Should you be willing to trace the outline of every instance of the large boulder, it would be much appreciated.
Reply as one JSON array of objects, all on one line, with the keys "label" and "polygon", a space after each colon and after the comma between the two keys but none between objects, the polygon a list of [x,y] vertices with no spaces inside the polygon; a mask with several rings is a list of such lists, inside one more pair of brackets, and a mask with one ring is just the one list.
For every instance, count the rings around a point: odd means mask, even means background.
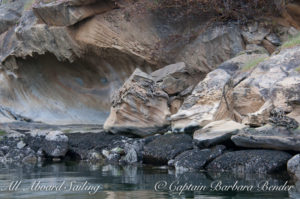
[{"label": "large boulder", "polygon": [[291,155],[287,153],[282,151],[268,150],[243,150],[241,151],[227,152],[217,158],[210,163],[207,167],[208,170],[219,171],[227,171],[237,173],[272,173],[280,171],[286,167],[286,163],[291,157]]},{"label": "large boulder", "polygon": [[232,135],[234,135],[238,133],[240,129],[246,128],[246,126],[242,124],[229,120],[219,120],[221,121],[212,122],[201,129],[197,130],[193,135],[194,141],[197,145],[199,147],[207,147],[216,145],[225,142],[230,141]]},{"label": "large boulder", "polygon": [[144,146],[143,157],[143,162],[148,164],[159,165],[163,165],[168,163],[168,161],[174,158],[181,153],[185,151],[189,150],[193,148],[192,139],[192,137],[188,135],[184,134],[168,134],[166,135],[161,135],[157,136],[151,141]]},{"label": "large boulder", "polygon": [[286,150],[300,151],[300,136],[297,132],[290,130],[287,129],[283,127],[276,127],[269,125],[267,125],[262,127],[253,129],[249,128],[241,130],[238,134],[231,137],[231,140],[238,146],[250,148],[263,148],[267,149]]},{"label": "large boulder", "polygon": [[187,151],[184,152],[177,156],[176,156],[174,160],[170,160],[173,162],[172,164],[178,172],[183,172],[193,170],[199,170],[204,168],[206,164],[210,162],[212,160],[221,155],[225,149],[225,146],[219,145],[214,148],[210,149],[205,149],[199,150],[201,149],[195,149]]},{"label": "large boulder", "polygon": [[170,114],[168,103],[169,96],[155,84],[154,78],[138,69],[136,69],[129,79],[125,82],[123,86],[116,94],[113,99],[110,114],[104,125],[104,129],[116,134],[117,133],[125,133],[143,137],[155,133],[165,131],[169,124],[168,118]]}]

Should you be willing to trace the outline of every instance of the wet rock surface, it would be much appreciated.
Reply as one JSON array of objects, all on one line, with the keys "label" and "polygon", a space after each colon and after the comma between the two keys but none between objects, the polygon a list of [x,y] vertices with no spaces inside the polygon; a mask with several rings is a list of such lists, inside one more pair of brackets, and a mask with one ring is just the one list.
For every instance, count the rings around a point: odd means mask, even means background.
[{"label": "wet rock surface", "polygon": [[150,164],[166,165],[168,161],[172,159],[177,155],[185,151],[193,148],[192,139],[192,137],[188,135],[182,134],[166,134],[168,135],[163,135],[155,136],[155,138],[150,142],[146,144],[145,143],[143,154],[143,162]]},{"label": "wet rock surface", "polygon": [[122,141],[125,138],[118,136],[113,135],[105,132],[100,132],[102,133],[75,133],[67,134],[67,136],[69,140],[68,145],[69,143],[69,152],[75,156],[79,156],[81,160],[82,159],[87,159],[90,150],[95,150],[101,152],[102,150],[103,149]]},{"label": "wet rock surface", "polygon": [[176,172],[183,172],[204,169],[205,166],[212,160],[221,155],[226,148],[225,146],[219,145],[215,147],[210,149],[205,149],[199,150],[201,149],[195,149],[187,151],[184,152],[177,156],[176,156],[174,160],[170,160],[171,164],[168,165],[170,166],[174,166],[176,170]]},{"label": "wet rock surface", "polygon": [[286,166],[288,160],[293,156],[287,153],[282,151],[264,150],[243,150],[241,151],[227,152],[217,158],[210,163],[207,167],[208,170],[221,171],[228,171],[236,173],[272,173],[287,169]]}]

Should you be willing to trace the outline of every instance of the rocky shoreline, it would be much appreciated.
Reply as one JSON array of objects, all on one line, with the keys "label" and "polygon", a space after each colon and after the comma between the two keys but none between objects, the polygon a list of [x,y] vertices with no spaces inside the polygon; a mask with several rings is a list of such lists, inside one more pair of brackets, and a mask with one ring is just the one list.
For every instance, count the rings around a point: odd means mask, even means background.
[{"label": "rocky shoreline", "polygon": [[[0,163],[20,165],[71,160],[87,161],[93,163],[155,165],[173,167],[177,172],[198,171],[267,174],[288,172],[293,180],[300,180],[300,34],[298,24],[294,27],[284,17],[276,24],[266,21],[250,21],[246,24],[238,25],[233,23],[217,24],[205,28],[205,23],[195,24],[192,31],[185,21],[166,25],[167,19],[161,19],[152,12],[139,13],[130,17],[130,13],[139,9],[140,4],[131,2],[105,3],[98,1],[78,1],[72,0],[51,2],[40,0],[35,3],[28,0],[26,5],[23,1],[15,1],[1,5],[4,14],[0,16],[0,22],[5,21],[0,28],[0,126],[1,133],[0,148]],[[187,30],[198,33],[184,38],[171,39],[177,35],[184,35]],[[45,123],[63,124],[82,123],[78,125],[56,126]],[[104,125],[82,125],[91,123]],[[291,13],[299,17],[299,12]],[[12,11],[18,15],[10,16]],[[297,9],[299,4],[293,4]]]},{"label": "rocky shoreline", "polygon": [[[9,134],[1,136],[0,147],[0,160],[1,164],[14,165],[32,165],[41,164],[45,162],[78,161],[86,161],[95,164],[145,165],[162,166],[167,166],[175,169],[177,173],[202,171],[217,172],[229,172],[235,174],[245,174],[249,173],[266,174],[278,174],[288,171],[292,179],[298,180],[297,171],[299,163],[299,156],[295,150],[290,149],[284,150],[277,149],[264,144],[264,147],[244,146],[235,145],[235,136],[244,133],[246,129],[240,130],[232,137],[232,141],[225,140],[215,144],[210,144],[210,148],[200,144],[190,135],[183,133],[173,133],[169,132],[162,135],[158,134],[144,138],[131,138],[102,131],[90,133],[86,132],[82,133],[83,125],[74,132],[63,133],[61,130],[41,129],[37,129],[33,131],[29,131],[24,128],[27,124],[22,124],[22,129],[15,128],[21,125],[16,123],[7,125],[13,129]],[[271,131],[275,131],[277,127],[273,126]]]}]

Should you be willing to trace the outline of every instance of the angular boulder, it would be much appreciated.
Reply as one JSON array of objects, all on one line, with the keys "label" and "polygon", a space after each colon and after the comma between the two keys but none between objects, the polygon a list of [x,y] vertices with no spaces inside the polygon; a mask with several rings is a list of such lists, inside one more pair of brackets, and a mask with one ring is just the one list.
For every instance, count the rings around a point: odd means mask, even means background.
[{"label": "angular boulder", "polygon": [[149,75],[136,68],[135,71],[113,98],[110,114],[104,125],[104,129],[109,131],[115,134],[120,133],[124,133],[142,137],[160,132],[165,132],[169,125],[168,118],[170,114],[168,103],[169,96],[156,85],[154,79]]},{"label": "angular boulder", "polygon": [[163,90],[169,95],[179,94],[191,86],[193,86],[192,87],[196,85],[200,79],[201,74],[198,68],[188,67],[187,67],[185,63],[181,62],[178,63],[169,65],[162,68],[151,73],[151,75],[155,81],[155,82],[159,84],[159,87]]},{"label": "angular boulder", "polygon": [[262,127],[254,129],[249,128],[247,129],[241,130],[238,134],[231,137],[231,140],[238,146],[250,148],[261,148],[268,149],[283,150],[287,150],[300,151],[300,135],[294,131],[281,127],[277,127],[269,125],[267,125]]},{"label": "angular boulder", "polygon": [[216,145],[225,142],[230,141],[231,137],[231,136],[236,134],[242,129],[248,127],[244,125],[230,120],[222,120],[220,121],[216,121],[209,124],[204,127],[203,128],[196,131],[193,136],[194,140],[198,147],[208,147]]},{"label": "angular boulder", "polygon": [[287,161],[291,158],[291,155],[287,153],[282,151],[268,150],[240,150],[242,151],[227,152],[217,158],[210,163],[207,167],[208,170],[217,171],[227,171],[237,173],[272,173],[282,171],[286,166]]},{"label": "angular boulder", "polygon": [[143,162],[147,164],[160,165],[164,165],[168,163],[168,161],[174,158],[181,153],[185,151],[189,150],[193,148],[192,139],[192,137],[188,135],[184,134],[168,134],[166,135],[161,135],[157,136],[151,141],[144,146],[143,157]]}]

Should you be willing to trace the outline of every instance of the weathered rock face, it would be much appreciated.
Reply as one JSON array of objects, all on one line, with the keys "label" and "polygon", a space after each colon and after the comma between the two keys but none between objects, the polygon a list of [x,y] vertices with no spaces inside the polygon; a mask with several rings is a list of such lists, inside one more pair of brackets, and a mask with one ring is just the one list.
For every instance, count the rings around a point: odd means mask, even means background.
[{"label": "weathered rock face", "polygon": [[[282,109],[285,113],[292,113],[296,108],[299,101],[299,96],[297,90],[300,88],[298,84],[299,74],[294,70],[299,66],[300,62],[298,58],[300,54],[300,47],[295,47],[290,49],[284,50],[277,55],[272,56],[268,59],[262,62],[255,68],[253,70],[250,75],[235,88],[233,92],[234,104],[234,110],[241,115],[242,118],[251,117],[255,115],[268,116],[272,106]],[[266,123],[266,118],[258,119],[262,122],[255,121],[256,125],[260,126]],[[265,104],[271,102],[271,105]],[[252,112],[254,115],[251,116]]]},{"label": "weathered rock face", "polygon": [[280,150],[287,150],[300,151],[300,137],[297,133],[282,127],[276,127],[269,125],[254,129],[246,129],[242,130],[236,135],[232,136],[232,141],[238,146],[250,148],[260,148]]},{"label": "weathered rock face", "polygon": [[[0,89],[1,95],[0,102],[2,106],[10,112],[32,120],[56,124],[85,123],[103,123],[107,117],[109,110],[109,98],[114,91],[118,89],[137,67],[149,73],[164,65],[181,61],[186,61],[189,66],[196,67],[205,74],[218,64],[235,55],[244,47],[238,27],[234,26],[216,26],[208,28],[206,33],[201,32],[206,23],[206,18],[194,16],[188,25],[185,20],[174,21],[151,10],[142,9],[138,6],[145,0],[135,3],[124,1],[118,3],[118,9],[112,9],[116,6],[102,1],[78,1],[74,0],[58,1],[39,0],[32,6],[33,1],[29,0],[27,4],[20,9],[9,3],[1,5],[1,15],[3,12],[4,27],[0,32],[0,51],[1,85]],[[168,93],[176,92],[174,85],[180,90],[187,87],[178,80],[177,74],[172,74],[162,81]],[[174,102],[172,112],[176,112],[183,100],[179,98],[179,103]],[[8,9],[10,5],[16,9],[17,16],[12,16]],[[1,121],[15,121],[14,117],[1,116]],[[172,39],[174,35],[187,35],[174,40]],[[20,0],[15,3],[25,2]],[[199,18],[204,19],[199,23]],[[194,32],[199,32],[195,36]],[[184,74],[181,78],[185,78]]]},{"label": "weathered rock face", "polygon": [[237,26],[229,24],[225,26],[218,26],[213,28],[209,28],[200,35],[191,43],[185,46],[182,50],[178,55],[177,61],[183,61],[189,65],[196,66],[201,66],[201,70],[206,73],[217,67],[220,63],[233,57],[243,50],[244,50],[244,46],[240,31]]},{"label": "weathered rock face", "polygon": [[0,34],[1,34],[6,31],[11,27],[15,25],[18,21],[21,16],[24,9],[25,4],[29,2],[29,0],[28,1],[24,0],[25,1],[18,1],[0,6]]},{"label": "weathered rock face", "polygon": [[[222,64],[215,70],[207,74],[207,76],[196,86],[191,95],[187,97],[178,112],[171,116],[173,130],[178,131],[185,131],[190,128],[195,127],[202,127],[213,121],[231,118],[236,120],[236,115],[233,110],[233,98],[232,94],[234,85],[237,84],[245,78],[244,74],[239,75],[235,75],[238,70],[247,67],[248,63],[253,59],[264,59],[269,57],[265,54],[250,53],[250,54],[245,53],[227,61]],[[232,78],[234,74],[236,77]]]},{"label": "weathered rock face", "polygon": [[144,146],[143,157],[143,162],[145,163],[157,165],[163,165],[167,164],[168,161],[174,158],[181,153],[185,151],[189,150],[193,148],[192,139],[192,137],[188,135],[182,134],[167,134],[169,135],[164,135],[158,136]]},{"label": "weathered rock face", "polygon": [[230,140],[232,135],[234,135],[238,133],[238,131],[246,127],[245,125],[232,121],[221,120],[221,121],[212,122],[201,129],[200,129],[195,132],[193,137],[196,144],[200,147],[208,147],[216,145]]},{"label": "weathered rock face", "polygon": [[280,171],[284,168],[286,168],[286,163],[291,157],[291,155],[285,152],[280,151],[264,150],[244,150],[242,151],[238,151],[225,153],[214,160],[207,166],[207,170],[222,171],[228,171],[238,173],[272,173]]},{"label": "weathered rock face", "polygon": [[65,1],[56,1],[38,0],[34,5],[33,10],[38,17],[45,23],[48,25],[59,26],[69,26],[81,21],[86,18],[94,15],[103,13],[110,10],[114,8],[113,3],[109,3],[104,1],[98,1],[94,0],[84,1],[69,0]]},{"label": "weathered rock face", "polygon": [[[54,124],[87,123],[91,124],[98,123],[103,124],[108,115],[112,93],[120,87],[137,67],[149,74],[162,66],[173,63],[184,62],[191,68],[197,68],[199,76],[192,76],[183,72],[178,73],[170,70],[173,66],[158,72],[155,81],[163,91],[172,96],[167,102],[172,114],[176,113],[182,103],[183,107],[174,117],[174,129],[184,130],[186,128],[203,126],[212,121],[227,118],[232,118],[240,122],[247,114],[257,112],[265,101],[257,87],[240,87],[232,95],[233,89],[225,89],[225,97],[219,98],[223,93],[218,86],[212,88],[212,93],[208,96],[213,99],[209,105],[205,106],[206,97],[193,96],[184,103],[182,98],[194,89],[190,82],[196,82],[221,63],[235,56],[245,49],[245,45],[253,45],[264,50],[263,44],[270,53],[270,47],[279,45],[282,41],[281,36],[270,31],[270,28],[256,24],[247,25],[245,30],[231,23],[220,25],[214,24],[207,26],[212,16],[203,14],[177,18],[157,10],[144,8],[148,0],[124,1],[70,0],[59,1],[51,0],[38,0],[33,4],[33,0],[15,0],[1,5],[0,30],[0,98],[1,110],[5,110],[5,114],[0,114],[1,121],[28,120],[39,121]],[[228,70],[224,68],[217,73],[220,88],[234,74],[237,63]],[[212,80],[206,79],[206,83],[210,86],[201,85],[196,89],[206,92],[211,89]],[[287,102],[295,110],[299,110],[294,96]],[[243,110],[246,101],[251,102],[249,110]],[[237,96],[240,100],[235,103],[230,102]],[[290,88],[294,89],[298,84],[296,80]],[[285,32],[297,32],[287,27]],[[193,110],[186,111],[186,106],[191,106]],[[203,102],[194,103],[192,98]],[[277,85],[279,89],[285,81]],[[206,109],[209,115],[203,114]],[[159,126],[166,121],[162,120]],[[275,98],[278,99],[278,91]],[[239,97],[240,93],[244,98]],[[201,109],[200,113],[196,114]]]}]

